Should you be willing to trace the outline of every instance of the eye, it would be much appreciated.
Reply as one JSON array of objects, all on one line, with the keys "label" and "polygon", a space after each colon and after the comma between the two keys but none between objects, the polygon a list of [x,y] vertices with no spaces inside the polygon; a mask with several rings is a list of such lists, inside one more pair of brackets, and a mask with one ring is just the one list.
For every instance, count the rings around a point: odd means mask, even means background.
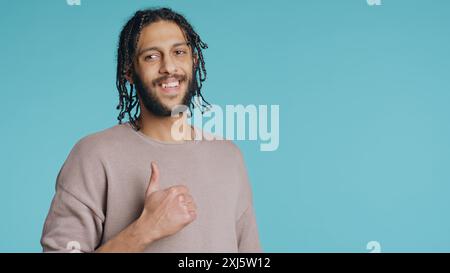
[{"label": "eye", "polygon": [[187,52],[184,50],[175,50],[175,54],[179,56],[181,55],[185,55]]},{"label": "eye", "polygon": [[147,61],[152,61],[158,58],[158,55],[156,54],[152,54],[145,56],[144,60]]}]

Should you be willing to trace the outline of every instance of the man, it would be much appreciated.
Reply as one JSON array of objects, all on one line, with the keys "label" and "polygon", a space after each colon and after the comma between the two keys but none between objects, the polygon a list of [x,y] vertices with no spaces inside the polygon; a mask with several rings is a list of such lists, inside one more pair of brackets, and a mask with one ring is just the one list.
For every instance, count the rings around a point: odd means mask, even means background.
[{"label": "man", "polygon": [[[202,52],[207,46],[183,16],[167,8],[139,11],[128,21],[121,32],[118,51],[117,86],[120,95],[118,125],[85,137],[76,143],[58,174],[55,194],[45,223],[41,242],[44,251],[119,252],[261,252],[252,198],[252,194],[243,158],[237,146],[228,140],[202,140],[205,134],[200,130],[187,124],[185,115],[172,115],[172,111],[179,105],[192,106],[195,97],[206,103],[201,93],[202,82],[207,77]],[[173,129],[176,123],[182,124],[181,128],[188,128],[176,136]],[[121,122],[126,113],[129,119],[125,124]],[[131,115],[134,106],[137,110]]]}]

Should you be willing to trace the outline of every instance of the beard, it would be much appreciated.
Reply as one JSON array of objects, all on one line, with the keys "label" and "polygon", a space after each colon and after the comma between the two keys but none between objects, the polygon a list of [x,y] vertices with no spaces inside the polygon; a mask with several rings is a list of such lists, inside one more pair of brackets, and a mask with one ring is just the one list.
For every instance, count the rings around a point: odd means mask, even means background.
[{"label": "beard", "polygon": [[191,101],[196,89],[196,80],[189,79],[185,76],[175,75],[162,77],[157,79],[152,82],[155,88],[153,88],[144,83],[139,76],[135,73],[133,73],[133,79],[137,93],[145,108],[150,112],[156,116],[163,117],[168,117],[172,115],[172,109],[163,104],[160,99],[156,95],[156,88],[157,84],[169,77],[174,77],[181,82],[187,81],[187,89],[179,105],[185,106],[188,108],[190,108]]}]

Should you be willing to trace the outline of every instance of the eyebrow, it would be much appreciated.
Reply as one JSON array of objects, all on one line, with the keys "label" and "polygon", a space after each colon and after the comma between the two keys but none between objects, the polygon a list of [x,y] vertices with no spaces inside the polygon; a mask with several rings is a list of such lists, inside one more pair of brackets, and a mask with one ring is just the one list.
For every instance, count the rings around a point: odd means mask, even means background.
[{"label": "eyebrow", "polygon": [[[138,56],[139,56],[148,51],[154,51],[152,50],[161,51],[161,48],[154,46],[156,47],[149,47],[141,50],[138,54]],[[180,45],[185,45],[189,46],[189,43],[185,42],[179,42],[181,43],[176,43],[172,45],[172,49],[174,47],[182,46]]]}]

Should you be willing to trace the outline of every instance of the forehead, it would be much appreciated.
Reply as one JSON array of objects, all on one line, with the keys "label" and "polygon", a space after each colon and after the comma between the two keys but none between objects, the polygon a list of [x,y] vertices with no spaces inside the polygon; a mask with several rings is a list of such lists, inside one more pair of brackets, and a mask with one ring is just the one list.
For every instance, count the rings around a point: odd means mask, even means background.
[{"label": "forehead", "polygon": [[158,21],[144,27],[141,32],[138,45],[137,44],[138,50],[141,49],[151,47],[160,47],[162,48],[167,47],[171,47],[173,44],[187,42],[184,35],[183,31],[181,29],[176,23],[168,21]]}]

